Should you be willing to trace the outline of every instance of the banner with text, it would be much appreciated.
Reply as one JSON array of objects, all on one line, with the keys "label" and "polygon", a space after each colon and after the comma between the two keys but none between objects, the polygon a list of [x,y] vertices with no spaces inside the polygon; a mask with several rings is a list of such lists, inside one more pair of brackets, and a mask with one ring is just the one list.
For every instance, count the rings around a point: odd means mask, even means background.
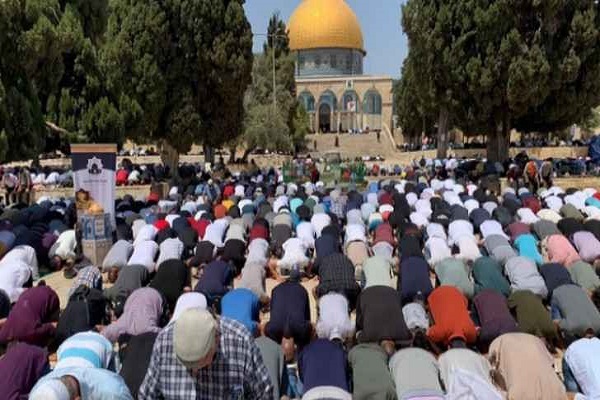
[{"label": "banner with text", "polygon": [[97,213],[100,208],[110,215],[111,231],[116,228],[115,215],[116,175],[116,158],[117,144],[82,144],[80,145],[71,145],[71,153],[73,172],[74,187],[77,206],[78,217],[85,213]]}]

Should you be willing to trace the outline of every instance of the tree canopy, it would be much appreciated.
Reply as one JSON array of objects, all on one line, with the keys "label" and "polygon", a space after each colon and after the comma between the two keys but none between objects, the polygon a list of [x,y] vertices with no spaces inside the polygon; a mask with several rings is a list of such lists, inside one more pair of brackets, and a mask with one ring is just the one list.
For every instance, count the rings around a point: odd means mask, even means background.
[{"label": "tree canopy", "polygon": [[[438,111],[438,139],[447,132],[443,118],[445,111],[458,128],[483,129],[488,137],[488,158],[495,160],[506,158],[508,154],[508,142],[511,129],[546,132],[562,128],[586,119],[592,109],[600,103],[600,31],[599,3],[593,0],[516,1],[512,0],[461,0],[449,2],[420,0],[410,0],[403,7],[403,25],[409,39],[409,59],[419,65],[416,79],[422,83],[413,86],[416,90],[431,86],[434,94],[428,104]],[[410,91],[402,96],[417,96]]]},{"label": "tree canopy", "polygon": [[[8,0],[0,3],[0,116],[0,161],[29,158],[44,150],[45,145],[57,145],[59,135],[64,141],[121,142],[128,137],[140,143],[150,142],[163,144],[171,150],[172,155],[189,151],[192,143],[219,146],[241,133],[243,116],[243,95],[249,83],[252,66],[252,33],[243,9],[243,0],[149,0]],[[10,151],[6,151],[5,141],[10,144]],[[47,131],[51,133],[51,140],[46,140]]]},{"label": "tree canopy", "polygon": [[[309,129],[308,115],[299,108],[299,104],[295,96],[295,63],[289,49],[289,42],[286,25],[280,18],[278,14],[274,14],[270,19],[267,37],[263,47],[263,53],[256,55],[252,72],[252,82],[245,95],[245,107],[244,134],[240,139],[243,143],[245,148],[244,161],[250,152],[257,148],[268,149],[272,151],[290,151],[303,145],[305,136]],[[275,67],[275,88],[273,88],[273,67]],[[272,102],[274,93],[276,102]]]},{"label": "tree canopy", "polygon": [[177,154],[188,152],[194,142],[212,147],[220,146],[242,133],[243,95],[250,81],[252,64],[252,32],[244,13],[242,0],[171,0],[167,1],[147,0],[112,0],[105,46],[102,50],[102,57],[107,73],[107,87],[113,92],[119,92],[121,100],[139,112],[136,126],[127,134],[139,142],[159,142],[166,151],[170,164],[177,162]]}]

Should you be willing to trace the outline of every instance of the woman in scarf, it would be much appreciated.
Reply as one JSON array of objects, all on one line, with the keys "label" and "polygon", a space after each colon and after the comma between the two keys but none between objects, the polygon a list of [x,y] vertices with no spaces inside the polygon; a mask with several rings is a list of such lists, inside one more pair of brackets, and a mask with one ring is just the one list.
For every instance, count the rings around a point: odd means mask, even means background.
[{"label": "woman in scarf", "polygon": [[206,297],[202,294],[197,292],[191,292],[182,294],[178,299],[172,315],[171,319],[169,323],[175,322],[184,311],[195,308],[205,310],[207,309],[207,301]]},{"label": "woman in scarf", "polygon": [[26,290],[20,297],[9,313],[8,317],[0,329],[0,343],[4,344],[15,341],[23,342],[43,347],[47,345],[54,336],[56,329],[54,322],[58,320],[60,307],[58,295],[50,287],[44,286],[37,286],[37,287]]},{"label": "woman in scarf", "polygon": [[154,278],[149,286],[157,290],[165,299],[169,307],[169,311],[174,310],[175,306],[180,295],[184,292],[184,288],[188,287],[190,291],[190,276],[189,269],[182,260],[171,259],[161,263]]},{"label": "woman in scarf", "polygon": [[35,384],[44,374],[50,370],[50,366],[48,362],[48,355],[46,351],[39,347],[24,343],[16,343],[11,345],[6,353],[0,360],[0,387],[2,387],[3,399],[12,400],[19,400],[27,397],[27,396]]},{"label": "woman in scarf", "polygon": [[103,336],[112,342],[116,342],[121,334],[137,335],[148,332],[159,332],[161,329],[160,324],[163,313],[163,299],[160,293],[156,290],[149,287],[136,289],[128,298],[125,303],[123,313],[119,319],[111,324],[102,331]]}]

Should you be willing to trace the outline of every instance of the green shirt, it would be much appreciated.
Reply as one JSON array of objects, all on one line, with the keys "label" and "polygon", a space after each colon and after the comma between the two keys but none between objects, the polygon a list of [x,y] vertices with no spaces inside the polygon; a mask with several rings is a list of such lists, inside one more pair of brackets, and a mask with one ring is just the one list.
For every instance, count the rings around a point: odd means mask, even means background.
[{"label": "green shirt", "polygon": [[349,361],[352,368],[353,380],[354,384],[353,399],[388,400],[396,399],[396,394],[394,385],[390,371],[388,369],[388,357],[384,350],[377,344],[359,344],[352,349],[349,354]]},{"label": "green shirt", "polygon": [[573,282],[585,289],[591,291],[595,290],[596,288],[600,287],[600,279],[596,273],[591,265],[583,261],[577,261],[567,268],[572,278]]},{"label": "green shirt", "polygon": [[508,300],[508,303],[511,310],[515,310],[517,322],[521,331],[527,333],[541,337],[545,337],[553,340],[556,336],[556,329],[550,315],[550,313],[543,304],[541,298],[536,295],[532,292],[527,290],[520,290],[512,293]]},{"label": "green shirt", "polygon": [[474,293],[474,284],[470,279],[467,265],[461,260],[453,258],[447,258],[439,262],[435,267],[435,272],[442,286],[443,285],[455,286],[469,299],[473,297]]},{"label": "green shirt", "polygon": [[497,261],[489,257],[481,257],[476,260],[473,266],[473,276],[475,280],[475,292],[476,294],[485,289],[493,289],[499,292],[506,297],[509,296],[511,290],[509,283],[502,273],[502,268]]}]

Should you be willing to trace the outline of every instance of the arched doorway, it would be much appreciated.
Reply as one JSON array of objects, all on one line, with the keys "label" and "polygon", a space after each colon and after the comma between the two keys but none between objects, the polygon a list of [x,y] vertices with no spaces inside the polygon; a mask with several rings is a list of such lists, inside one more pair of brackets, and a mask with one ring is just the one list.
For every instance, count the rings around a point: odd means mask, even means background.
[{"label": "arched doorway", "polygon": [[320,131],[326,133],[338,131],[338,120],[337,116],[338,114],[337,99],[334,93],[330,90],[325,90],[319,98],[318,106],[319,122],[318,127]]},{"label": "arched doorway", "polygon": [[322,132],[327,133],[331,131],[331,109],[330,105],[326,103],[322,103],[319,107],[319,130]]}]

